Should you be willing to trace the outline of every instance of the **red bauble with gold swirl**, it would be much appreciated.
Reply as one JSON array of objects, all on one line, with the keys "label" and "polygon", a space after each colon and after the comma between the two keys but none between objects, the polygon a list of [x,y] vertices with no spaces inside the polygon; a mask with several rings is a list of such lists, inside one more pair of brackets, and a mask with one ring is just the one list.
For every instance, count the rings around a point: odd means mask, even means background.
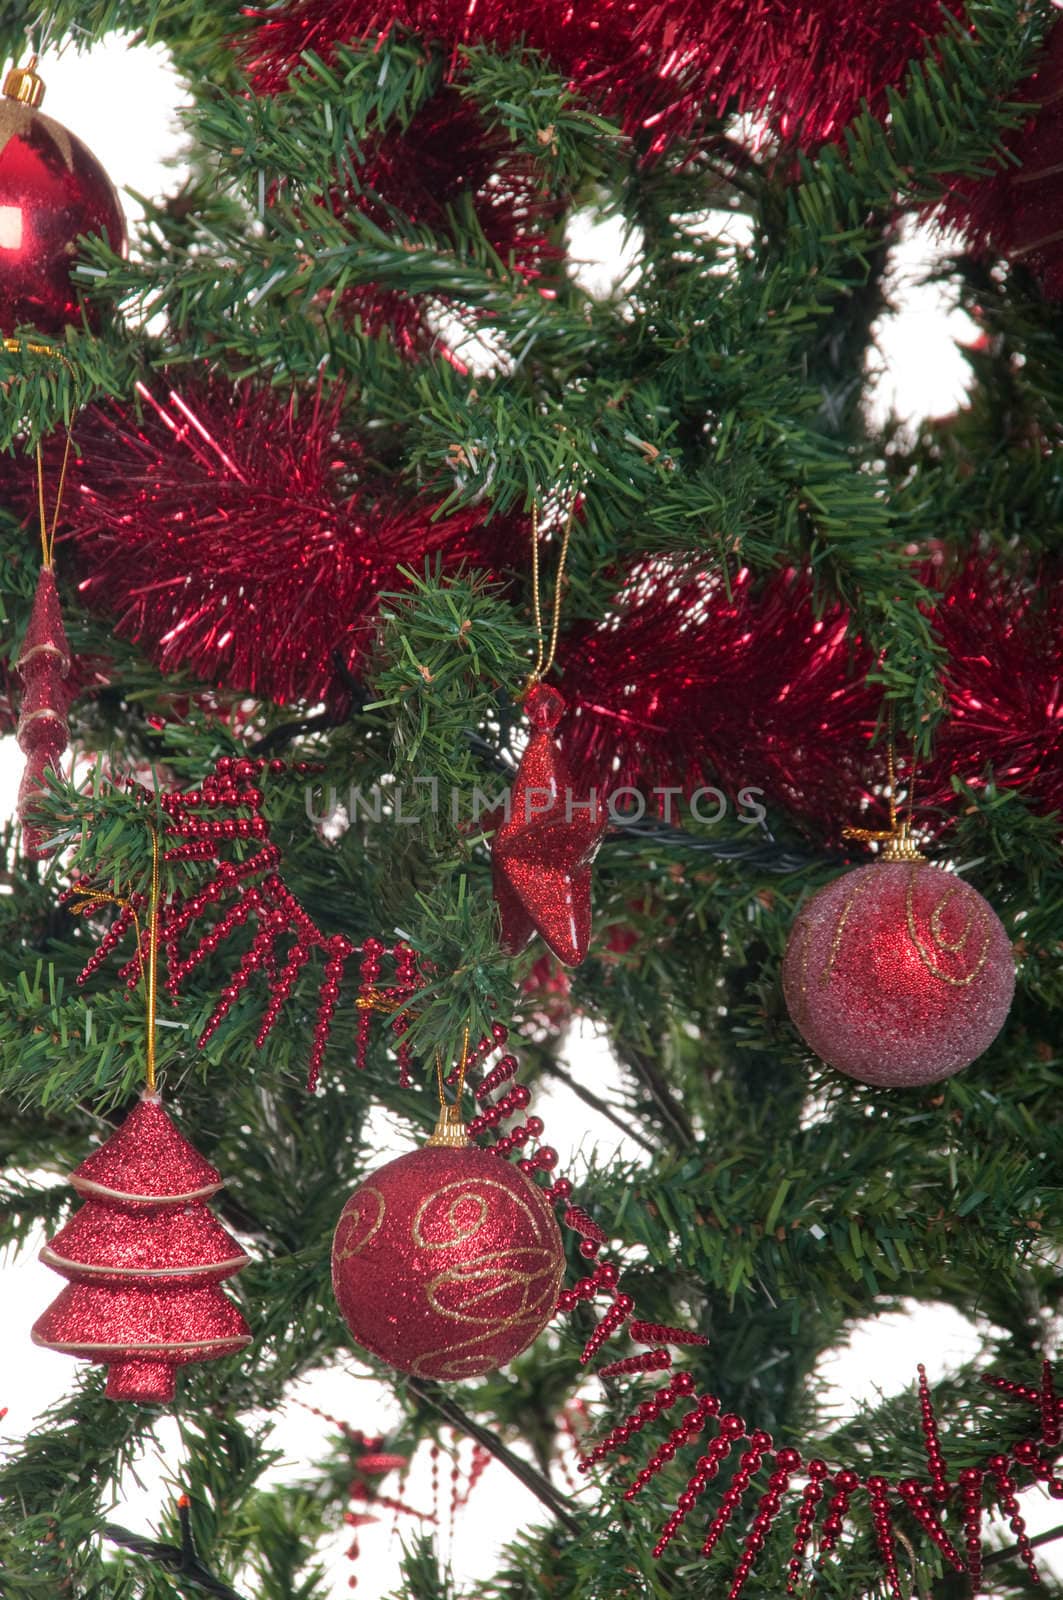
[{"label": "red bauble with gold swirl", "polygon": [[9,335],[22,323],[53,335],[82,317],[82,303],[71,274],[80,235],[105,234],[112,249],[124,255],[126,244],[125,222],[117,194],[101,164],[78,138],[38,109],[45,88],[31,65],[8,73],[0,103],[0,334]]},{"label": "red bauble with gold swirl", "polygon": [[378,1169],[351,1195],[339,1219],[332,1247],[333,1288],[344,1319],[356,1343],[401,1371],[440,1381],[464,1380],[499,1368],[530,1345],[554,1313],[564,1266],[564,1252],[557,1222],[545,1196],[524,1174],[496,1155],[468,1144],[457,1147],[429,1144]]},{"label": "red bauble with gold swirl", "polygon": [[807,1044],[829,1065],[867,1084],[889,1087],[925,1085],[949,1077],[971,1063],[992,1043],[1007,1017],[1014,990],[1014,966],[1010,942],[999,919],[983,897],[960,877],[918,860],[878,862],[847,873],[827,886],[804,907],[793,926],[783,964],[783,985],[790,1016]]}]

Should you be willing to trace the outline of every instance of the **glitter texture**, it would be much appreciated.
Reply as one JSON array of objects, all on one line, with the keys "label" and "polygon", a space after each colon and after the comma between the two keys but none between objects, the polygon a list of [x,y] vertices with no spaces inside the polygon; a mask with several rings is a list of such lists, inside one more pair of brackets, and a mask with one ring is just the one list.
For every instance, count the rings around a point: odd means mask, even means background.
[{"label": "glitter texture", "polygon": [[223,1186],[219,1172],[199,1154],[180,1133],[162,1107],[159,1097],[144,1095],[118,1130],[71,1174],[71,1183],[80,1193],[122,1198],[180,1200],[207,1196]]},{"label": "glitter texture", "polygon": [[174,1368],[188,1362],[212,1359],[237,1351],[251,1341],[243,1315],[216,1285],[246,1264],[248,1257],[209,1212],[201,1197],[220,1188],[220,1176],[178,1132],[155,1096],[146,1095],[117,1132],[72,1174],[72,1183],[89,1201],[41,1251],[41,1260],[72,1281],[33,1326],[32,1337],[37,1344],[108,1365],[107,1395],[112,1398],[164,1404],[174,1397]]},{"label": "glitter texture", "polygon": [[497,1369],[530,1345],[554,1312],[565,1260],[560,1233],[548,1201],[524,1174],[482,1149],[424,1147],[383,1166],[355,1191],[343,1209],[333,1241],[332,1282],[342,1315],[356,1342],[397,1369],[439,1380],[464,1379]]},{"label": "glitter texture", "polygon": [[887,1088],[930,1084],[962,1070],[989,1046],[1006,1020],[1014,989],[1014,962],[1005,929],[983,898],[957,875],[920,863],[874,863],[845,874],[815,896],[797,917],[783,962],[783,985],[790,1016],[804,1039],[826,1063],[864,1082]]},{"label": "glitter texture", "polygon": [[59,769],[60,758],[68,742],[67,714],[71,694],[66,680],[72,663],[54,573],[50,566],[41,567],[28,627],[16,662],[22,686],[17,733],[19,748],[28,756],[18,795],[18,815],[22,825],[24,850],[32,859],[47,855],[47,833],[32,822],[35,801],[46,790],[46,771]]},{"label": "glitter texture", "polygon": [[527,695],[524,708],[533,727],[510,795],[508,816],[497,826],[492,846],[494,894],[500,910],[502,947],[515,954],[537,933],[563,965],[578,965],[586,955],[591,935],[591,867],[605,828],[605,810],[596,798],[577,798],[572,778],[553,732],[566,706],[561,696],[551,688],[538,684]]},{"label": "glitter texture", "polygon": [[[82,318],[82,302],[69,271],[79,255],[78,235],[105,233],[113,250],[124,254],[126,242],[124,221],[117,193],[100,164],[84,144],[61,125],[36,109],[7,98],[0,100],[0,212],[5,216],[5,231],[0,256],[0,334],[11,335],[20,324],[30,324],[42,332],[54,334]],[[96,320],[91,307],[84,307],[91,324]]]}]

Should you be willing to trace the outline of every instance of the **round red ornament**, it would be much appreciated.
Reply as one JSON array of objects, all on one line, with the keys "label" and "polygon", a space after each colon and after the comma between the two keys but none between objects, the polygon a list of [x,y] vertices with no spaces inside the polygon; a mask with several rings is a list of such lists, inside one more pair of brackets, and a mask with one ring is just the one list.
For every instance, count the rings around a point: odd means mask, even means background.
[{"label": "round red ornament", "polygon": [[8,335],[25,322],[53,335],[81,317],[82,304],[70,274],[80,235],[105,233],[112,249],[124,254],[126,245],[125,223],[117,194],[104,169],[85,145],[64,127],[38,110],[45,88],[34,70],[35,58],[27,68],[9,71],[0,101],[0,334]]},{"label": "round red ornament", "polygon": [[865,1083],[887,1087],[926,1085],[955,1074],[988,1048],[1005,1021],[1014,991],[1014,966],[1010,944],[1002,924],[985,900],[960,877],[919,860],[883,860],[847,873],[827,886],[804,907],[793,926],[783,964],[783,986],[790,1017],[806,1042],[829,1065]]},{"label": "round red ornament", "polygon": [[530,1346],[555,1311],[565,1258],[558,1225],[546,1197],[525,1175],[495,1155],[468,1143],[460,1124],[441,1124],[432,1141],[376,1170],[352,1195],[339,1218],[332,1249],[332,1283],[342,1315],[356,1342],[397,1369],[430,1379],[460,1380],[493,1371]]}]

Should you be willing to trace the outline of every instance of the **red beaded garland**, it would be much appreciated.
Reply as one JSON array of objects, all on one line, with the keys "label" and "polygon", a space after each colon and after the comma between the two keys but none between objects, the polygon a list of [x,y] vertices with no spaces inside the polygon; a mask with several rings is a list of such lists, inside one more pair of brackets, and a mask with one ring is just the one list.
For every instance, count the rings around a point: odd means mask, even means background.
[{"label": "red beaded garland", "polygon": [[948,1494],[948,1484],[947,1469],[941,1449],[931,1395],[924,1365],[920,1363],[917,1367],[921,1423],[928,1463],[929,1474],[935,1498],[940,1502],[944,1502]]},{"label": "red beaded garland", "polygon": [[889,1486],[885,1478],[873,1474],[866,1482],[871,1508],[873,1524],[880,1553],[892,1593],[896,1600],[905,1600],[897,1566],[895,1542],[893,1536],[891,1516],[888,1499]]}]

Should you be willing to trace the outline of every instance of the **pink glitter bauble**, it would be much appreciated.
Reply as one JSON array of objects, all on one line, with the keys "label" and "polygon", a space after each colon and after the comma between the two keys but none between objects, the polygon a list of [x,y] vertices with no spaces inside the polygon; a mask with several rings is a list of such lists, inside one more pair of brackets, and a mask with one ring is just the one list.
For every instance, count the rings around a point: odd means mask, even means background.
[{"label": "pink glitter bauble", "polygon": [[1006,1020],[1014,989],[1014,966],[1010,944],[1000,920],[982,897],[961,878],[925,863],[879,862],[849,872],[826,887],[805,906],[794,923],[783,964],[783,987],[790,1015],[801,1036],[826,1063],[862,1082],[886,1088],[930,1084],[962,1070],[989,1046]]}]

